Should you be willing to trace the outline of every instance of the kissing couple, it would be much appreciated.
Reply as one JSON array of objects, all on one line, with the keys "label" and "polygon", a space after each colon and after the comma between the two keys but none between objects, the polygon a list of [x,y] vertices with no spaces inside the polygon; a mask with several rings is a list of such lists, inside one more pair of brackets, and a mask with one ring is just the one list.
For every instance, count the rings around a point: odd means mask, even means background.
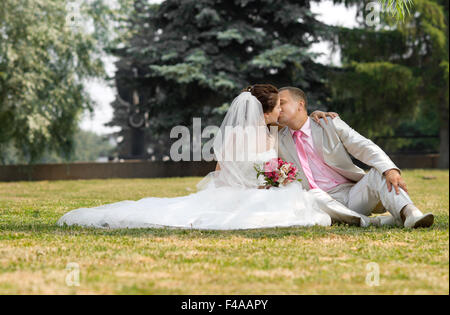
[{"label": "kissing couple", "polygon": [[[302,226],[329,226],[334,223],[342,223],[364,227],[373,226],[395,226],[409,228],[431,227],[435,217],[430,213],[424,215],[412,202],[400,170],[380,147],[351,128],[335,113],[315,112],[308,116],[308,97],[300,88],[291,87],[277,88],[269,84],[256,84],[243,90],[233,101],[214,140],[213,149],[217,164],[216,170],[202,179],[197,186],[199,191],[186,196],[171,198],[150,197],[135,201],[127,200],[91,208],[82,208],[70,211],[58,220],[57,225],[75,225],[100,228],[179,228],[223,230]],[[291,166],[290,178],[294,173],[296,180],[285,181],[280,185],[267,185],[264,176],[259,176],[258,167],[268,166],[273,160]],[[255,137],[240,139],[237,130],[258,130]],[[351,155],[372,168],[367,172],[355,165]],[[245,152],[247,159],[236,159],[234,151]],[[385,216],[370,216],[375,212],[379,213],[380,209],[390,213]]]}]

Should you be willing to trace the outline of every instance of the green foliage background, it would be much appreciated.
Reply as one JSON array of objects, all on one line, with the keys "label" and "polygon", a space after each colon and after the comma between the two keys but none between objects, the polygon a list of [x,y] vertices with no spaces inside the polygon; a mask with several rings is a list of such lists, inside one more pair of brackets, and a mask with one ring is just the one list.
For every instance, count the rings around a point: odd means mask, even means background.
[{"label": "green foliage background", "polygon": [[[173,140],[169,138],[170,129],[176,125],[190,125],[193,117],[202,117],[202,125],[219,124],[233,97],[249,84],[265,82],[279,86],[296,85],[308,92],[311,110],[317,109],[338,111],[347,122],[363,134],[374,139],[388,151],[439,151],[441,155],[440,167],[448,168],[448,0],[383,1],[399,10],[396,15],[381,14],[379,23],[370,27],[366,22],[371,12],[366,8],[369,1],[337,0],[333,2],[357,7],[358,27],[351,29],[326,25],[318,20],[311,10],[312,1],[238,0],[167,0],[158,6],[143,0],[118,0],[114,5],[105,0],[81,1],[81,31],[67,26],[67,1],[51,0],[3,0],[0,4],[0,161],[10,160],[12,149],[19,160],[32,163],[41,160],[43,155],[55,154],[65,160],[71,160],[81,113],[96,106],[85,91],[85,85],[93,78],[111,79],[117,87],[118,95],[113,103],[114,117],[109,124],[123,129],[117,136],[124,136],[119,149],[137,148],[143,157],[148,157],[150,153],[160,159],[167,154]],[[313,44],[321,41],[331,41],[342,56],[342,65],[326,66],[318,63],[310,49]],[[119,58],[114,78],[106,78],[101,59],[103,53],[113,54]],[[439,139],[414,137],[419,135],[439,135]],[[399,139],[385,139],[397,135],[408,137]]]},{"label": "green foliage background", "polygon": [[54,0],[2,0],[0,4],[0,159],[4,159],[9,148],[14,147],[22,160],[33,163],[47,150],[58,152],[61,156],[69,156],[73,147],[73,136],[77,130],[80,114],[85,110],[92,110],[93,102],[85,91],[83,82],[90,78],[104,76],[103,65],[99,56],[100,52],[95,35],[75,30],[66,23],[67,19],[66,1]]},{"label": "green foliage background", "polygon": [[[281,86],[290,85],[297,86],[308,92],[312,109],[326,109],[338,111],[352,126],[366,136],[373,138],[387,151],[441,152],[441,167],[448,167],[448,71],[448,2],[437,0],[419,0],[406,4],[411,14],[381,14],[379,23],[370,27],[366,22],[370,12],[367,8],[368,1],[333,1],[357,7],[359,26],[353,29],[325,25],[318,21],[310,9],[311,1],[264,1],[241,0],[228,1],[214,0],[191,1],[167,0],[160,5],[148,5],[143,1],[135,0],[133,17],[127,24],[131,31],[124,47],[113,51],[120,57],[119,68],[116,78],[120,96],[128,102],[127,107],[121,98],[114,103],[115,115],[111,125],[121,126],[126,134],[130,129],[129,114],[148,115],[147,123],[140,128],[150,146],[159,158],[168,153],[171,141],[168,137],[170,127],[181,124],[189,125],[193,117],[202,117],[205,124],[218,124],[233,96],[248,84],[266,82]],[[316,63],[309,49],[314,42],[331,41],[342,56],[342,66],[324,66]],[[413,138],[421,135],[430,136],[440,135],[441,141],[435,138]],[[133,93],[139,93],[139,104],[133,104]],[[390,4],[400,10],[399,3]],[[388,138],[400,135],[406,138]]]},{"label": "green foliage background", "polygon": [[[331,108],[341,113],[345,119],[358,130],[372,138],[387,136],[404,135],[411,138],[386,141],[379,140],[384,148],[393,151],[411,149],[419,151],[440,151],[440,167],[448,169],[448,123],[449,117],[448,96],[449,90],[448,73],[449,69],[448,34],[448,1],[436,0],[415,0],[410,9],[411,13],[399,21],[388,13],[380,14],[380,22],[371,27],[365,22],[370,12],[364,9],[369,1],[344,1],[348,5],[357,5],[361,24],[356,29],[338,28],[334,42],[342,51],[343,66],[333,72],[329,85],[333,95]],[[420,138],[414,139],[414,135],[440,135],[440,143],[431,138]]]}]

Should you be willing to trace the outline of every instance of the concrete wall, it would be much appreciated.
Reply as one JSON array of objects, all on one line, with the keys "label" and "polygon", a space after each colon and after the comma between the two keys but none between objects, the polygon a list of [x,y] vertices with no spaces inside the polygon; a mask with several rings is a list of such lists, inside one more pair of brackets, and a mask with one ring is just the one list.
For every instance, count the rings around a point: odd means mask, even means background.
[{"label": "concrete wall", "polygon": [[428,154],[424,155],[390,155],[391,159],[399,168],[404,169],[427,169],[438,168],[439,154]]},{"label": "concrete wall", "polygon": [[[165,162],[159,161],[126,161],[124,162],[96,163],[47,164],[28,166],[19,165],[9,166],[0,166],[0,181],[49,180],[99,179],[112,178],[146,178],[169,177],[200,176],[204,176],[215,168],[215,162],[175,162],[169,161]],[[392,160],[402,169],[427,168],[437,168],[437,162],[440,155],[434,154],[427,155],[391,155]]]},{"label": "concrete wall", "polygon": [[214,170],[215,166],[215,162],[175,162],[169,161],[165,162],[159,161],[125,161],[127,162],[93,163],[50,164],[35,165],[33,166],[0,166],[0,181],[46,180],[63,180],[86,179],[123,178],[145,178],[168,177],[202,176]]}]

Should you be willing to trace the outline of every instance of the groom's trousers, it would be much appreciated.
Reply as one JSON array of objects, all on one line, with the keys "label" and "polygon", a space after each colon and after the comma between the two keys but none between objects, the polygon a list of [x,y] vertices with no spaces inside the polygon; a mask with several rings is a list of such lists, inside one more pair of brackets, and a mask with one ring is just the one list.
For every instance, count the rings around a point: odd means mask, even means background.
[{"label": "groom's trousers", "polygon": [[400,215],[401,210],[407,205],[413,203],[408,195],[403,189],[399,187],[400,193],[397,195],[393,186],[391,192],[388,191],[386,179],[381,173],[374,168],[372,168],[361,180],[356,183],[350,183],[337,186],[328,192],[329,195],[346,206],[350,209],[358,213],[369,217],[380,201],[382,203],[386,210],[390,212],[397,222],[402,222]]}]

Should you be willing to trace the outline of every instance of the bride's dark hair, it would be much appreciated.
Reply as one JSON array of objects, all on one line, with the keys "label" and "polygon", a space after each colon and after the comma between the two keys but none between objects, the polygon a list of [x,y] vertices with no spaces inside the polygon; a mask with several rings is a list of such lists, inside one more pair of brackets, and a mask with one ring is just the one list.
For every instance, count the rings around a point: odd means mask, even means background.
[{"label": "bride's dark hair", "polygon": [[275,107],[277,103],[278,99],[278,89],[274,86],[270,84],[254,84],[256,85],[249,86],[241,92],[249,92],[258,99],[258,100],[262,105],[264,113],[270,113]]}]

